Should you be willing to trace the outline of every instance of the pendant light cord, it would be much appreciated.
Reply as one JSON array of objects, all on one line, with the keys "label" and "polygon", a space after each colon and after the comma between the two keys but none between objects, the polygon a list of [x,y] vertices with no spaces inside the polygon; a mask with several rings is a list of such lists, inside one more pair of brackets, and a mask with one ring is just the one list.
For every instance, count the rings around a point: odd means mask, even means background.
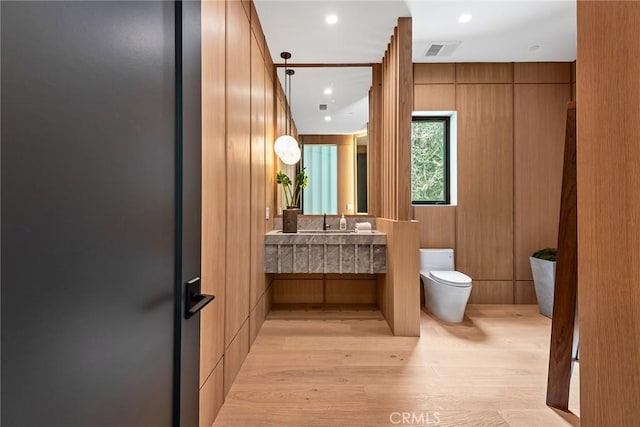
[{"label": "pendant light cord", "polygon": [[285,97],[286,127],[286,131],[289,136],[290,134],[290,121],[289,114],[290,116],[289,101],[290,96],[289,94],[290,90],[288,82],[289,77],[287,63],[287,58],[285,55],[284,60],[285,64],[284,69],[285,76],[284,77],[284,82],[285,86],[284,91]]},{"label": "pendant light cord", "polygon": [[291,118],[292,112],[292,108],[291,87],[291,73],[287,73],[287,74],[289,81],[288,88],[289,92],[288,97],[289,117],[289,128],[288,133],[291,137],[291,122],[292,116]]}]

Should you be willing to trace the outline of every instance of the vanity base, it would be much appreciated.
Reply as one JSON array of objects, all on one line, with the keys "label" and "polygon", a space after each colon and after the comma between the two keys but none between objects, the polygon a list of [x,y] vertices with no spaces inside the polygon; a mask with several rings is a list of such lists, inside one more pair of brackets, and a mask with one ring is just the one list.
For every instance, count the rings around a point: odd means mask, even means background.
[{"label": "vanity base", "polygon": [[273,304],[370,304],[377,305],[377,275],[367,274],[275,274],[273,278]]},{"label": "vanity base", "polygon": [[268,320],[351,320],[355,319],[360,320],[385,320],[379,308],[376,304],[310,304],[302,303],[276,304],[274,303],[267,317]]}]

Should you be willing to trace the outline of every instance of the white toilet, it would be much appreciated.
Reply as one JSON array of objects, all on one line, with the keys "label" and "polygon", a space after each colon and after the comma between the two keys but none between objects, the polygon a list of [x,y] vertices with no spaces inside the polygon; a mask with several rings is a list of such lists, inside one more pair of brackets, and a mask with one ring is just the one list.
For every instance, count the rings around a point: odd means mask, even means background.
[{"label": "white toilet", "polygon": [[454,256],[453,249],[420,249],[420,272],[425,294],[426,306],[428,310],[441,320],[448,322],[457,323],[463,320],[465,310],[472,288],[472,279],[463,273],[454,270]]}]

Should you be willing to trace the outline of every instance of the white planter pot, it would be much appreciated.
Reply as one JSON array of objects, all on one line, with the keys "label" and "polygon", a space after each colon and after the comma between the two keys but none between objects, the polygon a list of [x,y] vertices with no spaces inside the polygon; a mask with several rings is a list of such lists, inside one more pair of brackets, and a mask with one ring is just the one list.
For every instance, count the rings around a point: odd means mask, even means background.
[{"label": "white planter pot", "polygon": [[538,258],[530,257],[530,261],[534,282],[536,295],[539,307],[540,314],[550,318],[552,317],[553,308],[554,290],[556,267],[556,262],[544,260]]}]

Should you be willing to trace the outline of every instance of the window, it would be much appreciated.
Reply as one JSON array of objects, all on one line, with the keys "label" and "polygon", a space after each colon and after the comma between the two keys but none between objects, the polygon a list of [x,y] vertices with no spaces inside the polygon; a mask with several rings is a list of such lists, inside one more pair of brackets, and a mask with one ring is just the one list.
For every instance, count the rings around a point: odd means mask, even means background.
[{"label": "window", "polygon": [[338,214],[338,187],[337,183],[338,171],[338,154],[337,145],[327,145],[305,144],[303,147],[303,162],[308,178],[308,186],[303,190],[302,201],[304,214]]},{"label": "window", "polygon": [[411,143],[411,188],[413,204],[450,204],[450,198],[450,117],[414,117],[412,122]]}]

